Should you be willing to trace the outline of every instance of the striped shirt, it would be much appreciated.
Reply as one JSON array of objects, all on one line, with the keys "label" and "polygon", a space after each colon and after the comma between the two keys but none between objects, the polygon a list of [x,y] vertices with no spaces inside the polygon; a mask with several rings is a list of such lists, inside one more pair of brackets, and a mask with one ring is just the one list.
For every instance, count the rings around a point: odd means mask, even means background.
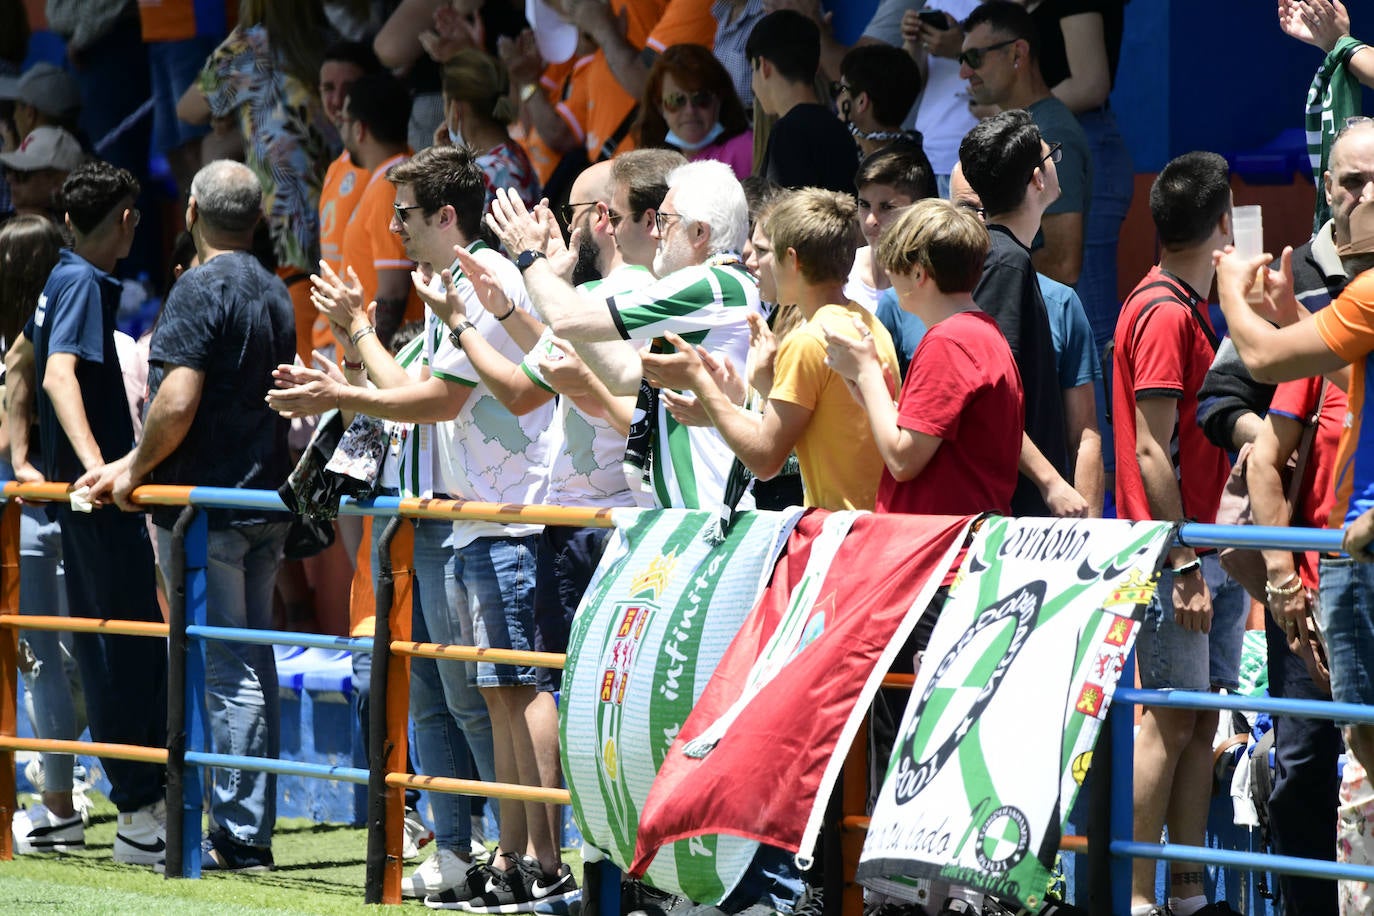
[{"label": "striped shirt", "polygon": [[[606,297],[613,321],[624,340],[656,338],[671,330],[690,343],[702,346],[718,360],[728,359],[740,370],[745,366],[749,347],[748,313],[763,315],[756,281],[746,270],[736,254],[726,253],[714,256],[705,263],[681,269],[644,288]],[[689,427],[678,424],[659,401],[655,434],[650,446],[649,484],[656,507],[716,510],[723,502],[726,480],[735,455],[714,427]],[[655,345],[665,349],[670,346],[660,339]]]}]

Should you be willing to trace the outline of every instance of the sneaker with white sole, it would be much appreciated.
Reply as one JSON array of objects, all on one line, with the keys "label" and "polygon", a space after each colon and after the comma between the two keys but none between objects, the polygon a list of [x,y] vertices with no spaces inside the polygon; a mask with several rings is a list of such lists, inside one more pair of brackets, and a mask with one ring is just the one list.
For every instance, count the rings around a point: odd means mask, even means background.
[{"label": "sneaker with white sole", "polygon": [[463,883],[468,873],[473,867],[472,861],[449,849],[440,847],[435,849],[433,854],[416,868],[413,873],[402,881],[402,897],[421,898],[448,890]]},{"label": "sneaker with white sole", "polygon": [[117,819],[117,829],[113,850],[114,862],[125,864],[158,866],[165,861],[166,810],[164,801],[160,800],[155,803],[131,812],[119,812]]},{"label": "sneaker with white sole", "polygon": [[85,844],[83,821],[79,813],[67,818],[58,817],[43,805],[37,804],[17,812],[13,815],[12,826],[15,852],[21,854],[40,852],[66,852],[84,848]]},{"label": "sneaker with white sole", "polygon": [[537,860],[530,857],[507,856],[508,868],[502,871],[490,868],[486,891],[460,903],[458,908],[471,913],[486,914],[543,913],[567,913],[570,902],[580,898],[580,891],[568,865],[562,863],[554,874],[544,873]]},{"label": "sneaker with white sole", "polygon": [[418,857],[420,850],[431,842],[436,834],[423,821],[415,808],[407,807],[404,812],[403,859],[412,860]]}]

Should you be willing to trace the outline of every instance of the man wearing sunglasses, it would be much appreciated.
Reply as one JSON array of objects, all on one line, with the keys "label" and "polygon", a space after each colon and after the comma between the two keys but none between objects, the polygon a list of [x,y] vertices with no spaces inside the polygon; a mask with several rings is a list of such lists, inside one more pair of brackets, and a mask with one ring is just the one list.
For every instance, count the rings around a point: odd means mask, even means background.
[{"label": "man wearing sunglasses", "polygon": [[1041,223],[1041,244],[1032,245],[1035,270],[1066,285],[1076,285],[1082,268],[1084,229],[1092,182],[1090,154],[1086,136],[1072,112],[1052,95],[1040,71],[1038,58],[1039,38],[1034,21],[1021,5],[1004,0],[991,0],[975,9],[966,20],[963,50],[959,56],[960,76],[967,80],[971,94],[977,104],[1027,110],[1046,142],[1060,147],[1057,171],[1061,193],[1045,213]]}]

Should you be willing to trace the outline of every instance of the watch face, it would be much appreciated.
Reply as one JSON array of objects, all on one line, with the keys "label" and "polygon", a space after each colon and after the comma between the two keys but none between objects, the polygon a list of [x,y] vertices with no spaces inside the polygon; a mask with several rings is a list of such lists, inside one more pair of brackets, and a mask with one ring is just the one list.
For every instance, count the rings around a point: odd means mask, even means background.
[{"label": "watch face", "polygon": [[543,253],[532,249],[528,249],[520,253],[515,262],[519,270],[524,271],[538,259],[544,257]]}]

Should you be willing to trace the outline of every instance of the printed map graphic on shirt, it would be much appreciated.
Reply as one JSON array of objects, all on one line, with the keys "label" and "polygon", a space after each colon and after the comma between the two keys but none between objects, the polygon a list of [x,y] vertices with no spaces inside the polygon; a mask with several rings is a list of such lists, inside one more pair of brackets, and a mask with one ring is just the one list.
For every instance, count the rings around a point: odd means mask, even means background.
[{"label": "printed map graphic on shirt", "polygon": [[521,427],[517,419],[493,395],[482,395],[472,409],[471,414],[474,426],[483,436],[486,443],[495,442],[510,453],[522,453],[528,448],[532,441]]}]

